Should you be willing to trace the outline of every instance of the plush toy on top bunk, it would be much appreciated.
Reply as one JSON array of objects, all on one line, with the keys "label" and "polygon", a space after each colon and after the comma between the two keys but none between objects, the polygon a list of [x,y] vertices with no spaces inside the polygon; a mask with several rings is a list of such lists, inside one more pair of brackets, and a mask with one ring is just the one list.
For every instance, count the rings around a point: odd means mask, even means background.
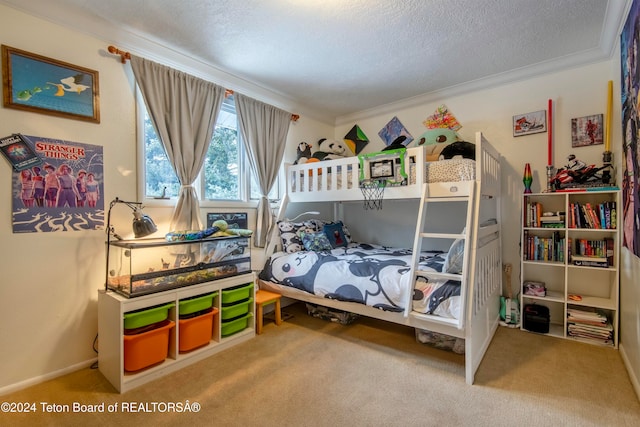
[{"label": "plush toy on top bunk", "polygon": [[349,157],[353,155],[345,142],[341,141],[323,138],[318,141],[318,150],[312,153],[312,146],[305,142],[299,143],[297,149],[297,158],[294,164],[299,164],[316,162],[341,158]]},{"label": "plush toy on top bunk", "polygon": [[303,141],[298,144],[296,152],[296,159],[293,164],[303,164],[307,162],[311,158],[312,154],[311,149],[311,145]]},{"label": "plush toy on top bunk", "polygon": [[456,131],[462,127],[455,117],[449,111],[445,105],[440,105],[434,114],[430,116],[423,122],[428,129],[418,140],[417,146],[426,145],[426,161],[434,161],[458,158],[465,158],[475,160],[475,144],[461,140]]}]

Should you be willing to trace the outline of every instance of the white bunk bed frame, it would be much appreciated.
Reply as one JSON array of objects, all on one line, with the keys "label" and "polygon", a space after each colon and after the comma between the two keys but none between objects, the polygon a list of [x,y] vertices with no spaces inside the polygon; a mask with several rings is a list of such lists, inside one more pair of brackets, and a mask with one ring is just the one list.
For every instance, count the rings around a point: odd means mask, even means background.
[{"label": "white bunk bed frame", "polygon": [[[481,132],[477,132],[475,143],[476,151],[475,180],[453,182],[425,183],[425,167],[415,167],[415,180],[407,185],[386,187],[383,200],[406,199],[421,199],[414,245],[414,255],[420,252],[422,239],[437,238],[461,238],[465,240],[465,258],[462,275],[419,272],[424,275],[453,278],[461,281],[461,314],[457,320],[411,311],[411,292],[407,292],[406,311],[402,313],[384,311],[366,305],[324,298],[293,288],[278,285],[278,292],[286,297],[408,326],[465,339],[465,379],[468,384],[473,384],[475,373],[488,347],[499,324],[499,299],[502,287],[502,269],[500,221],[500,154],[485,138]],[[363,202],[363,195],[358,184],[358,156],[308,164],[286,166],[286,193],[279,210],[278,219],[283,219],[288,203],[309,202],[339,202],[354,201]],[[424,227],[427,205],[436,202],[452,202],[465,201],[468,207],[466,222],[467,233],[456,234],[426,233]],[[494,204],[493,211],[497,224],[480,227],[484,203]],[[424,147],[407,148],[407,158],[415,155],[416,165],[424,165],[426,157]],[[279,243],[278,227],[274,228],[265,248],[265,255],[271,255]],[[412,274],[414,279],[417,273],[417,257],[414,257]]]}]

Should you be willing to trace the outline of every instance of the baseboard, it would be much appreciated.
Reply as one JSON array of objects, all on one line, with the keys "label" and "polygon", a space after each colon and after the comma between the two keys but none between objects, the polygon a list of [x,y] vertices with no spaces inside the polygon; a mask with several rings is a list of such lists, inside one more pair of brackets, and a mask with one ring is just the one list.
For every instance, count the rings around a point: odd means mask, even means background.
[{"label": "baseboard", "polygon": [[622,357],[627,372],[637,396],[638,400],[640,400],[640,381],[636,376],[629,359],[628,358],[622,343],[619,343],[619,351]]},{"label": "baseboard", "polygon": [[0,396],[6,395],[44,382],[88,367],[98,361],[97,357],[96,357],[89,360],[72,365],[60,370],[36,377],[0,388]]}]

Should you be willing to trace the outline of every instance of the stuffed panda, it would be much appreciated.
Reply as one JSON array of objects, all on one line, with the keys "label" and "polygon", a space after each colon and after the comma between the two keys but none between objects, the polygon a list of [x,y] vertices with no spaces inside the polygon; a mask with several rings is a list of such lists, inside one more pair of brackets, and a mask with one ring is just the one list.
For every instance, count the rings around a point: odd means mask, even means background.
[{"label": "stuffed panda", "polygon": [[317,161],[328,160],[346,157],[349,157],[350,152],[345,142],[344,141],[332,140],[323,138],[318,141],[319,150],[313,153],[311,157],[317,159]]}]

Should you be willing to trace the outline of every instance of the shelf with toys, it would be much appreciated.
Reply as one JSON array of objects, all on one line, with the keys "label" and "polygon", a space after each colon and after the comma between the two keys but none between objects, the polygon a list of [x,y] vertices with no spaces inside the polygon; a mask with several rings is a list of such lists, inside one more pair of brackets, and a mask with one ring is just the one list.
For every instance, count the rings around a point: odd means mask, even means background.
[{"label": "shelf with toys", "polygon": [[595,187],[591,188],[576,188],[544,193],[526,193],[522,195],[521,284],[522,329],[590,343],[618,347],[619,270],[619,256],[620,236],[618,224],[618,209],[620,205],[620,191],[616,188]]}]

